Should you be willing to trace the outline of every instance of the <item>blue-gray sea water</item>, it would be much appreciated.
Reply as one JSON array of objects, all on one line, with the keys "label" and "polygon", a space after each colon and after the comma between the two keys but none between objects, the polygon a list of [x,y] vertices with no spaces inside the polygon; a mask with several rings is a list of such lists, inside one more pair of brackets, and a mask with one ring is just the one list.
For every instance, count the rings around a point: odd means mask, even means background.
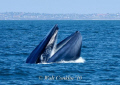
[{"label": "blue-gray sea water", "polygon": [[[49,21],[51,20],[35,21],[29,21],[25,20],[27,21],[0,21],[0,85],[48,85],[46,84],[53,85],[69,85],[67,84],[76,85],[120,85],[120,21],[112,21],[92,20],[94,21],[86,20],[80,20],[82,21],[76,20],[77,21],[70,20],[60,21],[62,20],[55,21],[57,20]],[[83,41],[82,40],[82,44],[81,57],[80,62],[69,62],[46,64],[29,64],[25,63],[26,60],[29,55],[32,51],[46,35],[49,31],[55,24],[58,24],[59,29],[58,38],[57,42],[59,42],[69,35],[73,33],[77,30],[81,32]]]}]

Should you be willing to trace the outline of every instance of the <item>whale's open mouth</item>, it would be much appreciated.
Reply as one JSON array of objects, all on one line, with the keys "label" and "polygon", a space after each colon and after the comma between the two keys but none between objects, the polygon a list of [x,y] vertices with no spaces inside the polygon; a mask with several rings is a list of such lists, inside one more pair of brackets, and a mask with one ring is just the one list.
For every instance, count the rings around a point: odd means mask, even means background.
[{"label": "whale's open mouth", "polygon": [[59,43],[57,45],[56,42],[57,38],[58,30],[59,29],[57,25],[55,25],[48,34],[39,44],[31,53],[29,57],[27,58],[26,63],[48,63],[53,62],[64,61],[62,60],[66,61],[75,60],[79,58],[80,56],[81,51],[82,39],[81,35],[79,31],[77,31],[66,38]]}]

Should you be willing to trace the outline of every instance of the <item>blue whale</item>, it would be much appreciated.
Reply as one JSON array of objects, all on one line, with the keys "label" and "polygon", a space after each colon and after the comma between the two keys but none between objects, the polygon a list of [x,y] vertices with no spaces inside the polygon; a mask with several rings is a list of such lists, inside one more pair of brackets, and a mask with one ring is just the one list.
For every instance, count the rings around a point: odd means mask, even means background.
[{"label": "blue whale", "polygon": [[82,39],[82,37],[79,31],[77,31],[66,38],[60,42],[61,43],[56,44],[56,41],[58,33],[58,29],[59,29],[57,25],[55,25],[47,35],[39,44],[31,53],[29,57],[27,58],[26,63],[42,63],[46,62],[44,63],[58,62],[63,60],[66,61],[75,60],[79,58],[81,53]]}]

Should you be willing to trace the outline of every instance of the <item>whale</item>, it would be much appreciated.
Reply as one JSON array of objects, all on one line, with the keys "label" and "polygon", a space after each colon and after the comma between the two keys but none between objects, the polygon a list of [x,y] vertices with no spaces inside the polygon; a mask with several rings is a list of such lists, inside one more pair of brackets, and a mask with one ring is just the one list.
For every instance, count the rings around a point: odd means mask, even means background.
[{"label": "whale", "polygon": [[60,61],[66,61],[75,60],[79,58],[81,54],[82,41],[82,37],[80,32],[78,31],[75,32],[70,35],[57,44],[56,44],[58,33],[58,29],[59,31],[58,25],[55,25],[50,31],[43,39],[36,47],[31,53],[27,59],[26,58],[26,63],[37,63],[35,64],[40,63],[56,63]]},{"label": "whale", "polygon": [[79,58],[81,53],[82,39],[81,35],[79,31],[77,31],[71,35],[64,40],[60,42],[57,46],[55,54],[50,58],[49,59],[47,62],[48,63],[52,62],[65,61],[75,60]]},{"label": "whale", "polygon": [[55,25],[50,31],[47,35],[46,37],[45,35],[45,37],[36,47],[31,53],[27,59],[26,58],[26,63],[40,63],[46,61],[47,61],[48,57],[49,58],[51,51],[51,49],[53,49],[56,39],[58,30],[59,29],[57,25]]}]

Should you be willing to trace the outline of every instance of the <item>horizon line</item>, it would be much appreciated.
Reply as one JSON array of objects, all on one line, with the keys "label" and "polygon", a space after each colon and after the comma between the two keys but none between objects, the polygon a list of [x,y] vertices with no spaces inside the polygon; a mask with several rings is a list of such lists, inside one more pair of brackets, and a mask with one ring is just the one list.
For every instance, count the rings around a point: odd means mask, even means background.
[{"label": "horizon line", "polygon": [[120,14],[120,12],[112,13],[46,13],[34,12],[0,12],[1,13],[33,13],[46,14]]}]

